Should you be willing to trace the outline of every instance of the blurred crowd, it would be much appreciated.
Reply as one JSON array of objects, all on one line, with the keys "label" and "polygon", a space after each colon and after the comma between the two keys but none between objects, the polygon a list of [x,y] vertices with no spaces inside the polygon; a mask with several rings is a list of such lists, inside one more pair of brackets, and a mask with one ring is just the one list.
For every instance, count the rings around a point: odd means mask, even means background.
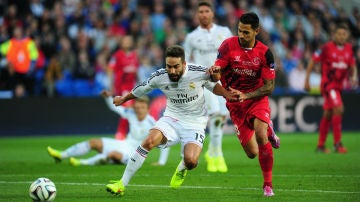
[{"label": "blurred crowd", "polygon": [[[195,14],[198,0],[10,0],[0,1],[0,97],[52,96],[98,96],[101,89],[112,89],[113,81],[109,70],[113,56],[120,49],[130,49],[136,52],[139,66],[134,67],[137,74],[137,81],[142,81],[157,69],[163,67],[163,58],[164,48],[173,44],[182,44],[187,33],[193,30],[198,24]],[[348,24],[351,32],[351,38],[359,69],[360,65],[360,12],[359,7],[353,7],[352,11],[346,12],[339,0],[325,1],[318,0],[211,0],[215,7],[216,23],[229,27],[236,36],[237,20],[244,12],[253,11],[259,15],[263,29],[258,38],[272,49],[276,59],[277,74],[275,94],[292,93],[303,93],[304,83],[307,63],[312,55],[322,44],[331,39],[330,34],[334,28],[336,23],[342,22]],[[318,66],[311,76],[310,82],[315,92],[318,88],[320,81],[320,67]],[[15,46],[24,53],[13,56],[13,60],[26,64],[19,68],[9,62]],[[352,91],[351,87],[345,82],[344,89]]]}]

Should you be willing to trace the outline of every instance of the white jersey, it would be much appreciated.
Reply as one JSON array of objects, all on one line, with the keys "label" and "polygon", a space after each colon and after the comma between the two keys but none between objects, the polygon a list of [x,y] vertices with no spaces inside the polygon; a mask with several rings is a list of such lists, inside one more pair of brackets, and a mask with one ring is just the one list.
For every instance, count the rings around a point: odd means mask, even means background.
[{"label": "white jersey", "polygon": [[110,109],[117,113],[118,114],[123,118],[127,119],[129,123],[129,132],[125,140],[129,145],[131,147],[135,149],[136,149],[137,145],[138,147],[147,136],[149,132],[149,131],[154,125],[156,121],[155,120],[152,116],[148,114],[143,121],[139,121],[133,109],[131,108],[126,108],[122,106],[115,106],[112,102],[112,98],[108,97],[107,99],[106,97],[106,102]]},{"label": "white jersey", "polygon": [[[184,44],[185,55],[186,61],[193,61],[194,63],[203,65],[209,67],[213,65],[216,59],[219,47],[223,41],[223,40],[232,36],[232,34],[229,28],[215,24],[214,23],[210,30],[204,29],[199,26],[194,30],[186,36]],[[226,116],[228,112],[225,105],[225,100],[223,97],[214,95],[213,93],[205,91],[205,97],[208,111],[208,115],[219,114]]]},{"label": "white jersey", "polygon": [[161,69],[153,73],[147,81],[145,81],[134,88],[132,92],[136,97],[140,97],[156,88],[160,89],[166,96],[167,100],[166,108],[163,116],[167,116],[179,121],[190,128],[198,128],[205,129],[208,118],[207,113],[204,96],[204,87],[205,87],[212,92],[216,82],[211,82],[210,77],[206,72],[206,67],[193,64],[187,64],[183,74],[178,82],[173,82],[169,79],[167,71],[165,69]]},{"label": "white jersey", "polygon": [[186,61],[196,63],[194,64],[199,64],[203,65],[208,68],[214,64],[218,51],[218,49],[223,41],[223,40],[232,36],[232,34],[229,28],[215,24],[214,23],[210,30],[204,29],[199,26],[194,30],[187,35],[184,42],[183,46],[185,51],[185,55]]}]

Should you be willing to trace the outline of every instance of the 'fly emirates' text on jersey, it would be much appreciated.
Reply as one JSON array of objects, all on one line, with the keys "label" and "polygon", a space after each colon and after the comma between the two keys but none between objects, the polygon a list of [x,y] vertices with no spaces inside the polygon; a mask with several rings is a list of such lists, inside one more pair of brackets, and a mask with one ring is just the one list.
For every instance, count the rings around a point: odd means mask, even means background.
[{"label": "'fly emirates' text on jersey", "polygon": [[139,121],[133,109],[132,108],[128,108],[121,106],[116,106],[112,103],[113,99],[109,97],[105,99],[107,104],[110,108],[112,110],[118,114],[123,118],[127,119],[129,123],[129,132],[126,137],[125,141],[134,149],[141,144],[143,140],[147,137],[149,131],[155,124],[155,120],[152,116],[148,114],[145,118],[146,119]]},{"label": "'fly emirates' text on jersey", "polygon": [[184,42],[184,46],[186,61],[190,61],[196,64],[200,64],[206,66],[204,67],[209,67],[213,65],[216,58],[218,48],[225,39],[232,36],[231,31],[226,27],[213,24],[210,30],[204,29],[199,26],[193,31],[187,35]]},{"label": "'fly emirates' text on jersey", "polygon": [[166,96],[167,100],[166,108],[163,116],[171,117],[184,123],[184,127],[189,126],[189,128],[201,128],[205,129],[208,119],[204,96],[204,87],[205,87],[212,92],[216,82],[211,82],[208,74],[206,74],[206,67],[192,64],[187,64],[183,74],[178,82],[173,82],[169,79],[167,71],[165,69],[161,69],[153,73],[148,80],[140,84],[133,89],[132,93],[137,97],[143,96],[145,94],[156,88],[160,89]]},{"label": "'fly emirates' text on jersey", "polygon": [[274,58],[272,53],[267,46],[260,42],[261,41],[256,41],[253,48],[243,48],[241,47],[237,36],[234,36],[225,40],[221,45],[218,51],[218,55],[214,65],[221,66],[221,82],[225,88],[231,87],[245,93],[254,91],[263,85],[263,79],[275,79],[275,69]]},{"label": "'fly emirates' text on jersey", "polygon": [[355,65],[355,59],[353,54],[352,45],[349,43],[344,44],[346,45],[340,47],[336,45],[336,44],[332,41],[323,45],[320,51],[315,52],[313,56],[313,60],[317,62],[321,62],[321,69],[322,73],[321,84],[321,92],[329,91],[332,89],[343,90],[343,81],[347,78],[349,70],[351,66]]}]

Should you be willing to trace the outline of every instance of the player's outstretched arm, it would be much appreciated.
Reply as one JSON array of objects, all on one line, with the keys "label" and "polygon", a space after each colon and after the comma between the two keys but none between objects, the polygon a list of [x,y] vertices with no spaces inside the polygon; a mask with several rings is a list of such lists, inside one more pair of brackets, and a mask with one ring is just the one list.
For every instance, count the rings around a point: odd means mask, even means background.
[{"label": "player's outstretched arm", "polygon": [[257,89],[251,92],[245,93],[238,91],[234,89],[230,88],[230,90],[233,94],[234,95],[238,95],[238,98],[240,102],[245,101],[243,100],[251,99],[259,97],[271,95],[275,87],[275,80],[273,79],[267,80],[269,79],[264,79],[264,85]]},{"label": "player's outstretched arm", "polygon": [[100,94],[102,97],[106,98],[112,96],[111,92],[106,90],[102,90]]},{"label": "player's outstretched arm", "polygon": [[214,94],[217,95],[222,96],[226,98],[231,101],[237,101],[238,99],[238,98],[235,94],[230,91],[227,91],[221,84],[217,83],[214,88],[213,91]]},{"label": "player's outstretched arm", "polygon": [[113,100],[113,104],[116,106],[119,106],[128,101],[136,98],[131,92],[126,95],[124,96],[115,96]]}]

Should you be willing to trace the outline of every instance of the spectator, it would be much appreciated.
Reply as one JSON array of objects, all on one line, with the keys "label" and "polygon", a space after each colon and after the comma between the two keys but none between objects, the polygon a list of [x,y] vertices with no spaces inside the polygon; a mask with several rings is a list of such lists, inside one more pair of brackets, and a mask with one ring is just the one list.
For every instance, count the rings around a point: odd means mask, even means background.
[{"label": "spectator", "polygon": [[15,75],[17,81],[24,85],[25,89],[25,93],[29,92],[33,87],[31,84],[31,80],[28,76],[33,73],[35,69],[35,65],[39,55],[36,45],[32,39],[28,36],[24,35],[22,27],[18,26],[14,30],[14,36],[10,39],[0,44],[0,51],[3,56],[6,56],[7,61],[9,66],[14,69]]},{"label": "spectator", "polygon": [[299,61],[296,68],[292,69],[288,75],[289,87],[292,92],[299,93],[304,92],[304,87],[306,74],[306,70],[302,61]]}]

